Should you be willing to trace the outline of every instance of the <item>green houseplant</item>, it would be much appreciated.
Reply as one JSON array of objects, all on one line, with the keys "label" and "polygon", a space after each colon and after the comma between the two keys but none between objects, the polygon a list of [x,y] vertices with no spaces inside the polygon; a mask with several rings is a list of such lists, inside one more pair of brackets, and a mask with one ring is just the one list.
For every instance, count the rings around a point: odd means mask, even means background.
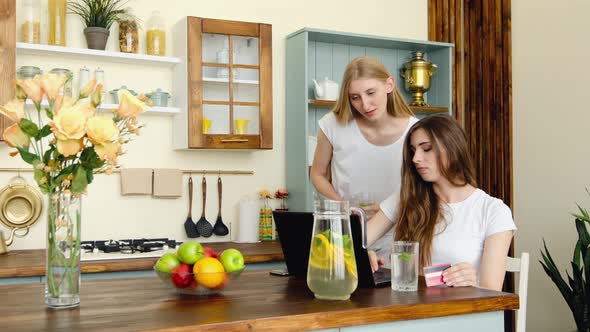
[{"label": "green houseplant", "polygon": [[68,3],[68,9],[73,13],[81,17],[87,27],[83,30],[88,44],[88,48],[104,50],[109,36],[109,30],[112,24],[122,16],[127,14],[127,9],[123,8],[127,4],[127,0],[76,0]]},{"label": "green houseplant", "polygon": [[[567,282],[564,279],[558,269],[544,241],[544,250],[541,250],[543,261],[539,261],[547,274],[558,288],[573,314],[576,324],[578,332],[590,332],[590,235],[586,227],[586,223],[590,223],[590,216],[587,210],[578,205],[580,214],[572,214],[575,218],[575,223],[578,234],[578,239],[575,247],[571,264],[572,270],[572,276],[566,270]],[[586,190],[590,196],[590,191]]]}]

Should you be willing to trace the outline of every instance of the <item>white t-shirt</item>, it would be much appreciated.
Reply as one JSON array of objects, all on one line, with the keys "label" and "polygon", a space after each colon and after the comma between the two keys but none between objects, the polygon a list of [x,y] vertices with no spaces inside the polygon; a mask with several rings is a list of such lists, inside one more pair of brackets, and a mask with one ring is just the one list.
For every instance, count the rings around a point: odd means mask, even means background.
[{"label": "white t-shirt", "polygon": [[[479,270],[485,240],[491,235],[510,230],[515,231],[516,227],[509,207],[500,200],[489,195],[480,189],[476,189],[471,195],[462,202],[445,204],[444,211],[447,221],[437,225],[433,240],[431,265],[447,263],[452,264],[467,262]],[[399,195],[392,195],[380,204],[380,208],[389,219],[393,220],[397,211],[399,200]]]},{"label": "white t-shirt", "polygon": [[[356,204],[367,198],[375,204],[381,202],[394,193],[399,193],[401,182],[401,166],[403,158],[403,148],[405,139],[410,127],[419,120],[411,116],[408,125],[399,139],[391,144],[383,146],[375,145],[367,141],[360,130],[355,119],[344,125],[338,122],[335,113],[331,112],[319,119],[319,126],[332,146],[333,150],[331,165],[332,184],[335,190],[343,199]],[[390,253],[392,233],[388,233],[370,247],[382,258],[387,258]]]}]

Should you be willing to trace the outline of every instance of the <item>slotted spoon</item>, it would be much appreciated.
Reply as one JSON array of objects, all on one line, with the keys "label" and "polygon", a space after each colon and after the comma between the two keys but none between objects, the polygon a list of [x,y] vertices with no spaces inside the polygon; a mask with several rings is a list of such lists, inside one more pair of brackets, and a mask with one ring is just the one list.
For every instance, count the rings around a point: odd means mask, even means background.
[{"label": "slotted spoon", "polygon": [[207,192],[206,185],[206,180],[205,176],[203,176],[202,183],[202,193],[203,197],[202,200],[203,204],[202,209],[202,214],[200,218],[197,222],[196,225],[196,229],[199,234],[205,237],[209,237],[213,234],[213,230],[212,226],[209,221],[207,221],[205,217],[206,197],[206,190]]},{"label": "slotted spoon", "polygon": [[214,226],[213,227],[213,232],[214,234],[219,236],[223,236],[228,235],[229,231],[226,225],[223,223],[221,215],[222,197],[222,181],[220,176],[218,176],[218,197],[219,201],[218,210],[218,215]]}]

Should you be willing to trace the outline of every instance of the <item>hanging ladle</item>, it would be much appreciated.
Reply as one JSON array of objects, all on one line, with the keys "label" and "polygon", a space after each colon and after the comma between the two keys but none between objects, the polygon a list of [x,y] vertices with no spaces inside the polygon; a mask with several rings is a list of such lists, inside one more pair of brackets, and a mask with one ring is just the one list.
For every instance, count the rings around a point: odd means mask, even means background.
[{"label": "hanging ladle", "polygon": [[206,197],[206,181],[205,176],[203,176],[202,183],[203,204],[202,209],[202,214],[199,220],[197,221],[196,226],[197,232],[204,237],[209,237],[212,235],[213,231],[211,224],[207,221],[205,217]]},{"label": "hanging ladle", "polygon": [[213,228],[213,232],[214,234],[219,236],[223,236],[228,235],[229,231],[226,225],[223,223],[221,214],[222,198],[222,181],[220,175],[218,177],[218,202],[219,200],[218,214],[217,219]]}]

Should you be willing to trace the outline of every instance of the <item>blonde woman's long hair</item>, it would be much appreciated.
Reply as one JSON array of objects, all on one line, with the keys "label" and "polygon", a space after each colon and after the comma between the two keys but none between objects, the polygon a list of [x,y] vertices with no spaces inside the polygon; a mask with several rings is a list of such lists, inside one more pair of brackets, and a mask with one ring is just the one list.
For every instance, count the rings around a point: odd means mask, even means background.
[{"label": "blonde woman's long hair", "polygon": [[[339,123],[345,124],[352,120],[354,116],[354,112],[359,113],[350,103],[348,92],[351,81],[359,79],[375,79],[384,82],[391,76],[383,64],[375,58],[368,56],[362,56],[354,59],[348,64],[345,70],[342,81],[339,98],[335,106],[331,111],[334,112]],[[387,95],[387,113],[394,117],[406,117],[413,116],[413,113],[403,98],[395,83],[393,91]]]},{"label": "blonde woman's long hair", "polygon": [[417,130],[421,129],[425,131],[429,138],[435,153],[441,175],[455,186],[471,185],[476,187],[475,172],[468,149],[465,132],[454,119],[446,115],[434,115],[420,120],[411,127],[406,137],[403,150],[402,179],[398,212],[395,221],[395,240],[412,241],[419,241],[420,266],[428,266],[431,261],[432,244],[437,224],[446,220],[443,211],[443,203],[433,190],[433,184],[422,179],[412,161],[411,137]]}]

